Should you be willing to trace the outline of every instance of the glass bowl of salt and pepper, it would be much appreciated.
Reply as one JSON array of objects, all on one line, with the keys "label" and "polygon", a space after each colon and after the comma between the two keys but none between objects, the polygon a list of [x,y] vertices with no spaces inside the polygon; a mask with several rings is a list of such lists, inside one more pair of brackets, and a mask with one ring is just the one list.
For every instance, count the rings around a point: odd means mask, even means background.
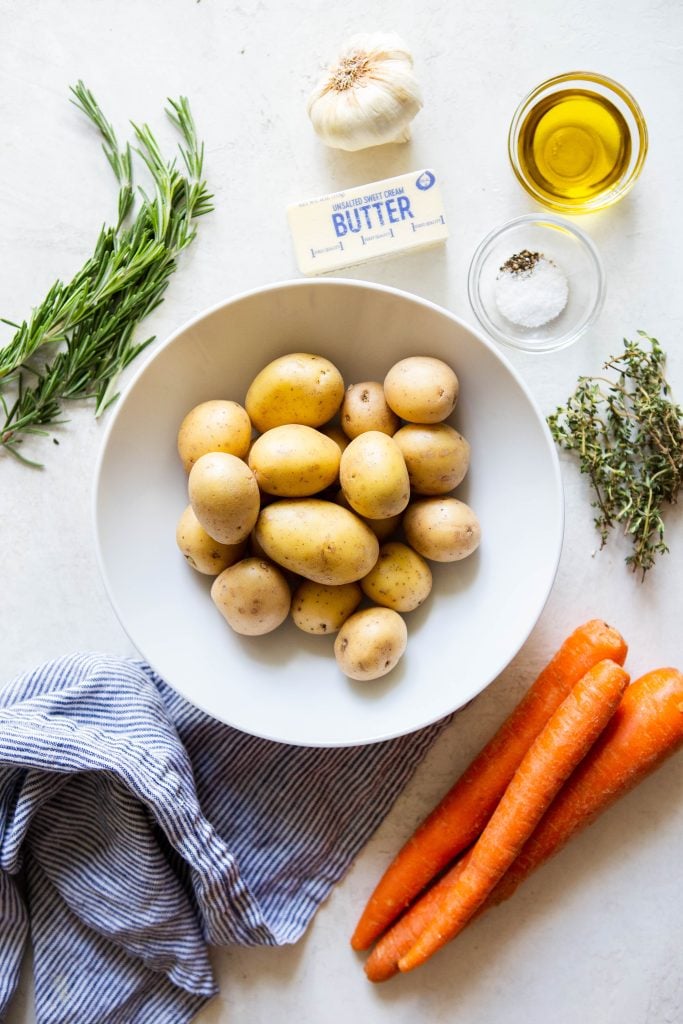
[{"label": "glass bowl of salt and pepper", "polygon": [[489,233],[478,246],[470,266],[468,288],[471,305],[482,327],[496,340],[505,345],[530,352],[546,352],[561,349],[575,342],[597,318],[604,299],[605,284],[604,273],[597,249],[585,233],[568,221],[549,214],[531,214],[516,218]]}]

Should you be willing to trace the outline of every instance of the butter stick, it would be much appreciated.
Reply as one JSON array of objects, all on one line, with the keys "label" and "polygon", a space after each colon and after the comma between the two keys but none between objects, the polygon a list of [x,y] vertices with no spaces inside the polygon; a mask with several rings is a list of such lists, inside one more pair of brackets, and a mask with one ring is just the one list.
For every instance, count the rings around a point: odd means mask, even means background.
[{"label": "butter stick", "polygon": [[304,274],[315,275],[377,259],[422,249],[444,242],[448,233],[438,180],[434,170],[425,169],[293,204],[288,207],[287,212],[299,269]]}]

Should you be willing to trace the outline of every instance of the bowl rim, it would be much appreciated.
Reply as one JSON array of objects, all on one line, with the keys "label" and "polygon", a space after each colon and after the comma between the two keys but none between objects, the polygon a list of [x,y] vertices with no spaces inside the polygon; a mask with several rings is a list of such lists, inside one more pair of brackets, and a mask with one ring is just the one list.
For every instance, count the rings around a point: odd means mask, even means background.
[{"label": "bowl rim", "polygon": [[[606,293],[606,277],[603,263],[598,248],[588,234],[572,222],[555,214],[539,211],[518,216],[490,230],[477,246],[470,262],[467,284],[470,305],[482,328],[490,334],[493,339],[512,349],[529,353],[544,354],[559,351],[576,342],[598,318],[604,304]],[[513,337],[496,326],[490,318],[481,299],[479,286],[483,261],[491,245],[508,231],[521,225],[539,223],[553,225],[574,236],[586,250],[593,263],[597,281],[597,291],[595,301],[574,330],[560,337],[555,341],[526,343]]]},{"label": "bowl rim", "polygon": [[[545,208],[569,214],[578,215],[592,213],[608,207],[623,198],[631,189],[640,175],[648,152],[649,142],[647,123],[642,110],[632,93],[616,80],[599,72],[578,70],[560,73],[541,82],[526,94],[519,103],[511,119],[507,141],[508,158],[513,171],[519,183],[532,198]],[[520,130],[526,115],[535,103],[547,92],[554,90],[556,86],[572,82],[587,82],[602,87],[625,105],[634,121],[637,132],[630,131],[635,154],[635,159],[629,173],[608,192],[584,203],[576,204],[565,202],[560,198],[552,198],[539,190],[523,171],[517,156],[517,146]]]},{"label": "bowl rim", "polygon": [[[434,717],[429,716],[397,731],[382,732],[359,739],[318,742],[286,739],[266,732],[248,731],[249,735],[274,742],[303,747],[326,748],[367,745],[373,743],[384,742],[417,732],[446,719],[469,703],[492,684],[517,655],[536,626],[548,600],[557,576],[564,538],[565,517],[564,494],[559,457],[547,424],[533,395],[521,376],[505,355],[476,327],[468,323],[445,307],[411,292],[388,285],[367,281],[336,277],[312,279],[286,279],[248,289],[213,304],[188,319],[156,346],[126,384],[117,401],[102,438],[95,466],[91,496],[91,510],[97,563],[109,602],[124,632],[135,649],[156,673],[155,665],[131,634],[122,614],[106,570],[99,526],[98,506],[104,466],[110,438],[126,399],[162,352],[175,343],[181,335],[221,309],[260,294],[291,288],[339,287],[375,291],[414,302],[450,319],[476,337],[504,366],[524,395],[534,416],[539,424],[544,442],[549,453],[557,517],[552,565],[544,591],[538,595],[534,604],[528,628],[518,639],[513,649],[500,658],[484,683],[461,697],[456,705]],[[208,707],[190,697],[164,676],[165,682],[177,693],[208,716],[242,732],[247,732],[243,726],[216,714]]]}]

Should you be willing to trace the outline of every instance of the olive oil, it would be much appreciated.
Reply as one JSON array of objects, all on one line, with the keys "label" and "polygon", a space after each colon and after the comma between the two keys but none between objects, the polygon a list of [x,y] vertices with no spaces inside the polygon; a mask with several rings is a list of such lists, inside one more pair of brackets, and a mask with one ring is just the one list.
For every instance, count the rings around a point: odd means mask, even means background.
[{"label": "olive oil", "polygon": [[518,138],[518,159],[522,171],[539,192],[539,197],[546,196],[549,201],[561,200],[564,205],[579,208],[611,190],[625,173],[631,159],[631,135],[625,118],[613,103],[604,96],[586,89],[566,89],[546,95],[528,113],[520,128]]}]

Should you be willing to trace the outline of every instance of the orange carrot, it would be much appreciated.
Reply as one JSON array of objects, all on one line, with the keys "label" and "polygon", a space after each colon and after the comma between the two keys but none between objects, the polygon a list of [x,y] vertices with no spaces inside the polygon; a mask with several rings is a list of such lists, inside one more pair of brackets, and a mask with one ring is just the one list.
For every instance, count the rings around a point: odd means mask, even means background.
[{"label": "orange carrot", "polygon": [[662,668],[647,673],[627,688],[620,705],[598,741],[561,790],[513,864],[490,895],[487,906],[498,904],[509,898],[530,873],[560,850],[572,836],[593,823],[600,813],[629,791],[683,745],[683,674],[675,668]]},{"label": "orange carrot", "polygon": [[446,895],[454,886],[469,861],[471,850],[462,856],[444,876],[430,888],[380,937],[365,964],[365,973],[370,981],[379,982],[387,980],[399,972],[398,962],[415,943],[439,909]]},{"label": "orange carrot", "polygon": [[578,680],[593,666],[605,658],[623,665],[628,647],[619,633],[600,620],[591,620],[578,628],[568,637],[503,725],[399,852],[378,883],[361,916],[351,940],[353,949],[366,949],[402,912],[430,881],[479,835],[531,744]]},{"label": "orange carrot", "polygon": [[[591,824],[601,812],[634,787],[683,745],[683,674],[674,668],[661,668],[646,674],[627,688],[620,704],[605,730],[562,788],[517,858],[474,917],[509,898],[530,873],[559,851],[573,836]],[[432,918],[444,895],[461,874],[470,856],[466,854],[379,939],[365,965],[368,979],[378,983],[398,973],[398,961],[410,948]]]},{"label": "orange carrot", "polygon": [[411,949],[399,961],[399,969],[404,972],[416,968],[461,931],[513,862],[563,784],[581,759],[585,756],[616,710],[629,679],[628,675],[617,663],[607,660],[601,662],[586,673],[556,711],[528,750],[488,823],[472,849],[466,865],[454,884],[444,896],[438,909]]}]

